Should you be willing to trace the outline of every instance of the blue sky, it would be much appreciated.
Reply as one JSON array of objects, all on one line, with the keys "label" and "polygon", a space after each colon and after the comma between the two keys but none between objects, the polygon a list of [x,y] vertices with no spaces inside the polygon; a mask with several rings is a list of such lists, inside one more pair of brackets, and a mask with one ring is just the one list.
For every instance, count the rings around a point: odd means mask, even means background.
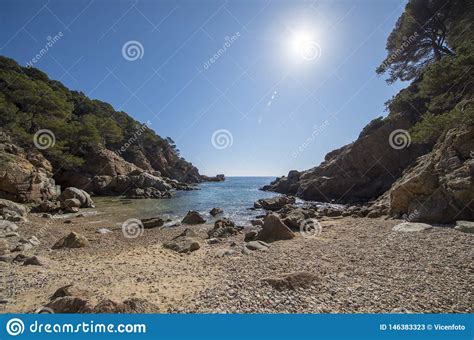
[{"label": "blue sky", "polygon": [[46,1],[2,0],[0,16],[0,54],[13,58],[25,66],[50,41],[56,42],[33,64],[54,79],[60,80],[69,88],[82,91],[91,97],[111,103],[115,109],[125,111],[142,122],[150,121],[152,128],[163,137],[169,136],[174,139],[183,156],[197,166],[203,174],[250,175],[282,175],[293,169],[304,170],[319,164],[327,152],[355,140],[363,127],[372,119],[385,114],[384,103],[402,88],[404,84],[387,85],[382,77],[376,76],[375,69],[385,56],[385,41],[404,7],[405,0],[323,1],[233,0],[223,1],[120,1],[102,0]]}]

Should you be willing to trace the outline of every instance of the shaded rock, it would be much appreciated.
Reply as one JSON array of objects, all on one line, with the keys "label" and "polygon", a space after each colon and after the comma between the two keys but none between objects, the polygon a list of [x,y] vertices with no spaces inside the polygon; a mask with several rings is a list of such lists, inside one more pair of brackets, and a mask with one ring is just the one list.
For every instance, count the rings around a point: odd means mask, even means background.
[{"label": "shaded rock", "polygon": [[319,279],[318,277],[313,274],[306,272],[297,272],[293,273],[284,274],[272,277],[263,278],[261,281],[271,286],[275,289],[280,290],[293,290],[299,288],[306,288],[310,286]]},{"label": "shaded rock", "polygon": [[258,200],[258,204],[264,209],[266,210],[275,211],[279,210],[285,206],[285,205],[295,203],[295,199],[294,197],[286,196],[278,196],[273,198],[267,199],[262,199]]},{"label": "shaded rock", "polygon": [[71,199],[77,199],[80,203],[80,208],[92,208],[94,207],[93,202],[90,196],[86,191],[73,187],[68,187],[60,194],[59,199],[64,204],[66,200]]},{"label": "shaded rock", "polygon": [[144,228],[147,229],[163,226],[165,222],[162,218],[158,217],[153,217],[155,218],[151,218],[143,219],[141,221],[142,223]]},{"label": "shaded rock", "polygon": [[92,313],[92,307],[89,302],[85,299],[81,297],[69,296],[65,296],[63,297],[59,297],[50,302],[42,308],[48,309],[57,314],[66,313]]},{"label": "shaded rock", "polygon": [[281,221],[279,217],[273,214],[270,214],[265,217],[264,222],[262,229],[257,235],[257,239],[265,242],[269,242],[281,240],[286,240],[291,239],[295,237],[294,233]]},{"label": "shaded rock", "polygon": [[474,233],[474,222],[470,221],[457,221],[454,229],[465,233]]},{"label": "shaded rock", "polygon": [[214,207],[216,208],[211,209],[210,214],[210,215],[215,217],[216,215],[224,213],[222,212],[224,211],[220,208]]},{"label": "shaded rock", "polygon": [[195,238],[186,236],[179,236],[177,237],[164,243],[163,242],[163,247],[169,249],[170,249],[179,253],[189,253],[197,250],[201,247],[199,243]]},{"label": "shaded rock", "polygon": [[188,211],[187,215],[183,218],[182,223],[187,224],[192,224],[190,225],[197,224],[201,224],[206,222],[206,221],[198,212],[194,211]]},{"label": "shaded rock", "polygon": [[23,265],[30,265],[41,266],[50,267],[54,265],[54,261],[51,260],[47,258],[39,256],[34,256],[27,258],[23,263]]},{"label": "shaded rock", "polygon": [[326,155],[325,159],[320,165],[308,170],[299,173],[295,172],[289,173],[287,177],[279,178],[264,189],[291,195],[295,195],[306,200],[325,202],[336,200],[341,203],[365,202],[376,198],[388,190],[398,177],[402,174],[403,170],[409,166],[420,156],[429,151],[430,145],[413,143],[402,149],[395,149],[389,146],[390,135],[395,129],[409,130],[418,118],[416,113],[406,112],[402,114],[392,114],[389,118],[375,120],[367,126],[356,141],[331,152]]},{"label": "shaded rock", "polygon": [[306,220],[312,217],[314,217],[314,213],[310,213],[310,212],[306,210],[301,208],[296,208],[298,209],[291,210],[288,214],[287,213],[283,219],[284,224],[291,228],[299,230],[302,223]]},{"label": "shaded rock", "polygon": [[28,209],[24,206],[6,199],[0,199],[0,215],[24,216],[26,216]]},{"label": "shaded rock", "polygon": [[403,222],[394,226],[392,229],[393,231],[404,232],[418,232],[430,229],[432,229],[432,226],[428,224],[422,223],[407,222]]},{"label": "shaded rock", "polygon": [[216,221],[213,228],[212,229],[208,231],[208,238],[223,238],[238,234],[238,229],[236,228],[235,223],[231,220],[227,218],[225,218]]},{"label": "shaded rock", "polygon": [[253,250],[264,251],[268,250],[269,246],[267,243],[260,241],[251,241],[245,244],[246,248],[250,249],[248,250]]},{"label": "shaded rock", "polygon": [[263,226],[263,220],[259,219],[254,219],[250,221],[251,225],[254,226]]},{"label": "shaded rock", "polygon": [[219,243],[221,241],[217,238],[211,238],[207,240],[207,243],[210,244],[210,245]]},{"label": "shaded rock", "polygon": [[66,212],[73,213],[78,212],[82,204],[81,203],[78,198],[72,198],[68,199],[65,199],[65,200],[61,202],[61,208],[65,210]]},{"label": "shaded rock", "polygon": [[56,202],[50,201],[44,201],[40,203],[35,207],[34,208],[34,212],[43,213],[50,213],[55,212],[58,208],[58,206]]},{"label": "shaded rock", "polygon": [[88,241],[84,236],[80,234],[75,232],[71,232],[71,233],[57,241],[53,246],[52,249],[69,248],[79,248],[84,247],[88,245]]},{"label": "shaded rock", "polygon": [[252,230],[245,233],[244,241],[247,242],[252,241],[256,239],[258,233],[257,232],[257,231]]},{"label": "shaded rock", "polygon": [[440,138],[430,153],[419,158],[414,166],[408,169],[392,186],[389,191],[387,203],[390,207],[390,214],[394,216],[406,214],[410,221],[433,223],[451,223],[457,220],[474,220],[474,158],[470,155],[474,149],[474,125],[467,125],[455,129],[451,129]]},{"label": "shaded rock", "polygon": [[80,297],[84,298],[90,295],[90,292],[84,288],[80,287],[77,286],[73,284],[69,284],[58,289],[53,294],[50,299],[53,300],[60,297],[72,296],[73,297]]}]

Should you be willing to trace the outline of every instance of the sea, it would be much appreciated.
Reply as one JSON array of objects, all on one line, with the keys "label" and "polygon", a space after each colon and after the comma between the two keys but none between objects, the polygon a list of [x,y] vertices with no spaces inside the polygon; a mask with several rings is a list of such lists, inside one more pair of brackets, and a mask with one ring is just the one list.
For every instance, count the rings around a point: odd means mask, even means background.
[{"label": "sea", "polygon": [[205,182],[197,185],[198,190],[186,191],[175,191],[172,198],[168,199],[128,199],[121,197],[93,197],[97,210],[104,214],[118,218],[147,218],[159,216],[175,221],[180,221],[189,210],[195,210],[203,215],[210,224],[216,219],[208,213],[212,208],[217,207],[223,209],[224,213],[216,218],[228,217],[238,224],[245,224],[259,214],[263,214],[264,210],[249,210],[258,199],[274,197],[279,194],[258,190],[263,186],[269,184],[276,177],[227,177],[224,182]]}]

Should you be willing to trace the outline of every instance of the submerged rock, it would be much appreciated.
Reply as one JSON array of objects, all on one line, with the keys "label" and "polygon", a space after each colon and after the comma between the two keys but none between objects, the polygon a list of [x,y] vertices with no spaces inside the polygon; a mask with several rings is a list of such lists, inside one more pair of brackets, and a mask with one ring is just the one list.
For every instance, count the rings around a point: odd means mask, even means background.
[{"label": "submerged rock", "polygon": [[215,217],[216,216],[219,214],[222,214],[223,212],[224,211],[220,208],[214,207],[216,208],[211,209],[210,214],[210,215]]}]

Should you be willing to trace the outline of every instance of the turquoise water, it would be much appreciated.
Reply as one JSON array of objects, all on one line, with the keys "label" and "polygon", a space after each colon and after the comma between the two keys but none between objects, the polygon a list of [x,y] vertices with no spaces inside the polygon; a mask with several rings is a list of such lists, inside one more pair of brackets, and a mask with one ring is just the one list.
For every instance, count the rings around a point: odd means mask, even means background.
[{"label": "turquoise water", "polygon": [[203,214],[208,221],[212,222],[214,219],[209,215],[209,211],[214,207],[218,207],[224,210],[224,216],[232,218],[235,222],[242,223],[248,221],[257,215],[264,212],[258,210],[254,211],[248,210],[258,199],[276,196],[277,194],[258,190],[262,186],[270,183],[276,177],[229,177],[223,182],[212,182],[202,183],[198,185],[200,190],[188,191],[178,191],[174,193],[174,197],[170,199],[143,199],[133,200],[115,197],[100,197],[94,198],[98,209],[110,214],[140,218],[153,217],[159,215],[168,217],[174,220],[181,220],[184,215],[190,210],[195,210]]}]

